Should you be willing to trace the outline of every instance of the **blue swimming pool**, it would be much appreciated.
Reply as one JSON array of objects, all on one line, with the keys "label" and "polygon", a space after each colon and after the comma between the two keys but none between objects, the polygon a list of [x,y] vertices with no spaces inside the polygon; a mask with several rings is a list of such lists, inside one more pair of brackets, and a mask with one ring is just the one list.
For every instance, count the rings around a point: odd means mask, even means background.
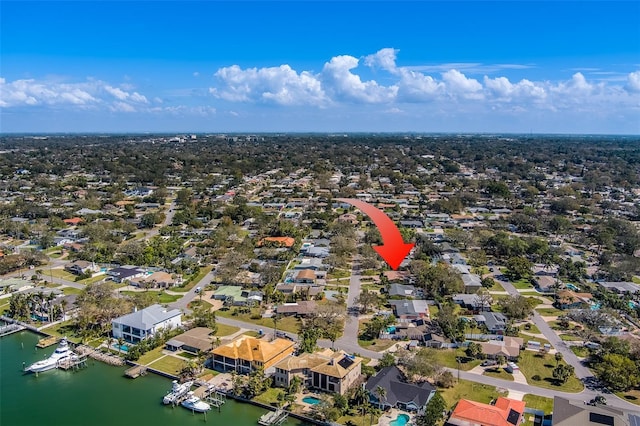
[{"label": "blue swimming pool", "polygon": [[571,290],[575,291],[579,291],[579,287],[576,286],[570,283],[566,283],[565,286]]},{"label": "blue swimming pool", "polygon": [[314,405],[318,404],[322,401],[320,399],[315,397],[309,396],[302,398],[302,400],[303,402]]},{"label": "blue swimming pool", "polygon": [[409,422],[410,418],[408,415],[404,414],[399,414],[396,419],[390,422],[390,426],[404,426]]}]

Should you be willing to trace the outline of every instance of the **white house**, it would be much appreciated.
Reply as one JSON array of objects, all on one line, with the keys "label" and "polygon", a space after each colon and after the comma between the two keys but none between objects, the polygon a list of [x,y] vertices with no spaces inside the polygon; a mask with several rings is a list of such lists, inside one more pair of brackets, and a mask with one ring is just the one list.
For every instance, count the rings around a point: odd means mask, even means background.
[{"label": "white house", "polygon": [[135,344],[148,337],[152,336],[161,329],[170,329],[182,326],[181,318],[182,312],[177,309],[170,310],[158,304],[154,304],[139,311],[137,310],[131,313],[112,320],[112,334],[115,339],[122,338],[127,342]]}]

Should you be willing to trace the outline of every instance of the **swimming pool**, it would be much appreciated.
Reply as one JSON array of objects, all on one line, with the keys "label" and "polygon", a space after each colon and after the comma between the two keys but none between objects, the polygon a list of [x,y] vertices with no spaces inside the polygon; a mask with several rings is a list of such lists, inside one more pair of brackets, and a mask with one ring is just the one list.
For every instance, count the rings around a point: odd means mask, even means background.
[{"label": "swimming pool", "polygon": [[315,397],[309,396],[302,398],[302,401],[308,404],[315,405],[319,404],[321,401],[320,399]]},{"label": "swimming pool", "polygon": [[565,286],[571,290],[575,291],[579,291],[579,288],[576,286],[570,283],[566,283]]},{"label": "swimming pool", "polygon": [[396,419],[390,422],[390,426],[404,426],[409,422],[410,418],[408,415],[404,414],[399,414]]}]

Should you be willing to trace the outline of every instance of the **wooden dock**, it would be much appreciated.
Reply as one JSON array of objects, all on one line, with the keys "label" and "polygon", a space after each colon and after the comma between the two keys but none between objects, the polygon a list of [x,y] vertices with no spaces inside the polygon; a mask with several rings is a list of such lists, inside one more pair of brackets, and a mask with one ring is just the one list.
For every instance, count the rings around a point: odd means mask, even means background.
[{"label": "wooden dock", "polygon": [[39,340],[36,346],[39,348],[45,348],[51,346],[55,344],[60,340],[57,336],[49,336]]},{"label": "wooden dock", "polygon": [[136,365],[126,370],[124,374],[128,377],[134,379],[142,375],[146,375],[147,366],[145,365]]},{"label": "wooden dock", "polygon": [[82,356],[74,359],[66,359],[58,362],[57,367],[63,370],[78,369],[82,368],[87,366],[87,356]]},{"label": "wooden dock", "polygon": [[89,346],[85,345],[78,345],[74,350],[80,355],[86,355],[92,358],[106,363],[112,365],[121,366],[125,364],[123,359],[115,355],[110,354],[97,351],[93,348]]},{"label": "wooden dock", "polygon": [[194,392],[193,390],[194,395],[213,406],[219,409],[226,401],[226,393],[219,391],[214,387],[210,385],[200,385]]}]

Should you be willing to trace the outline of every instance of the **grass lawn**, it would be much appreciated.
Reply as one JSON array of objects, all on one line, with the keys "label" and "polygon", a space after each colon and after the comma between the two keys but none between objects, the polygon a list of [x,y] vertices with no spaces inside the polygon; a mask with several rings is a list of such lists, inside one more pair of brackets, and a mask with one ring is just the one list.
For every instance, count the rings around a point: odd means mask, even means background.
[{"label": "grass lawn", "polygon": [[[238,314],[233,316],[234,308],[227,310],[220,310],[216,311],[216,315],[219,316],[238,320],[262,326],[264,327],[266,332],[274,328],[274,321],[270,318],[251,319],[251,313],[236,313]],[[294,317],[284,317],[277,322],[277,329],[280,330],[297,334],[299,321]],[[252,312],[258,312],[255,308]]]},{"label": "grass lawn", "polygon": [[[548,355],[544,358],[539,357],[535,352],[521,350],[520,359],[517,363],[520,369],[525,376],[529,384],[544,388],[564,391],[567,392],[579,392],[583,390],[584,386],[575,376],[571,376],[565,384],[557,386],[552,373],[556,365],[556,362],[552,355]],[[539,375],[542,380],[536,381],[531,378],[535,375]],[[565,363],[563,360],[561,363]]]},{"label": "grass lawn", "polygon": [[103,280],[108,277],[104,274],[102,274],[83,280],[82,280],[78,282],[86,285],[91,284],[102,281]]},{"label": "grass lawn", "polygon": [[500,379],[511,381],[515,380],[514,379],[512,374],[510,374],[500,367],[499,369],[486,369],[483,374],[483,375]]},{"label": "grass lawn", "polygon": [[74,343],[79,343],[81,339],[76,333],[75,327],[73,325],[73,320],[68,320],[52,326],[42,330],[48,334],[60,337],[67,336],[68,340]]},{"label": "grass lawn", "polygon": [[533,287],[531,283],[528,279],[519,279],[521,280],[513,281],[511,282],[514,287],[519,290],[524,290],[533,289]]},{"label": "grass lawn", "polygon": [[243,333],[243,335],[249,336],[257,338],[260,336],[258,332],[251,330],[248,331]]},{"label": "grass lawn", "polygon": [[[163,291],[148,290],[150,291],[143,292],[153,295],[155,299],[158,303],[163,304],[171,303],[179,299],[184,296],[178,295],[172,295],[168,294]],[[122,291],[121,294],[127,295],[131,296],[142,292]]]},{"label": "grass lawn", "polygon": [[575,355],[583,358],[589,356],[589,352],[588,348],[580,346],[571,346],[570,348]]},{"label": "grass lawn", "polygon": [[188,306],[189,309],[193,309],[199,306],[201,306],[205,308],[210,310],[213,306],[211,303],[205,300],[200,300],[196,299],[189,303]]},{"label": "grass lawn", "polygon": [[172,288],[173,291],[180,292],[186,292],[195,287],[213,268],[213,264],[208,266],[200,269],[200,272],[196,276],[189,280],[186,285]]},{"label": "grass lawn", "polygon": [[375,415],[371,419],[371,414],[367,414],[364,419],[360,412],[352,408],[347,415],[342,416],[338,419],[336,423],[342,425],[349,424],[364,425],[372,424],[374,425],[378,423],[380,416]]},{"label": "grass lawn", "polygon": [[635,389],[625,392],[620,392],[616,393],[617,396],[633,404],[640,405],[640,389]]},{"label": "grass lawn", "polygon": [[[75,282],[76,275],[72,274],[68,272],[63,269],[51,269],[48,271],[43,270],[43,277],[44,279],[47,275],[73,282]],[[49,274],[45,273],[49,271]]]},{"label": "grass lawn", "polygon": [[640,276],[633,276],[632,278],[632,282],[638,284],[640,284]]},{"label": "grass lawn", "polygon": [[255,396],[252,400],[268,405],[272,406],[276,406],[278,402],[278,394],[284,394],[284,389],[270,388],[261,394]]},{"label": "grass lawn", "polygon": [[527,328],[524,326],[521,327],[521,330],[528,333],[537,334],[541,334],[540,330],[538,328],[535,324],[531,323],[528,323],[528,328]]},{"label": "grass lawn", "polygon": [[559,337],[564,341],[582,341],[583,339],[579,337],[569,334],[559,334]]},{"label": "grass lawn", "polygon": [[448,409],[452,408],[461,399],[469,399],[477,402],[488,403],[499,396],[506,396],[506,394],[500,394],[495,387],[461,379],[454,387],[446,389],[439,389],[446,403]]},{"label": "grass lawn", "polygon": [[496,291],[501,291],[499,292],[505,291],[503,286],[502,286],[500,282],[494,279],[494,283],[489,289],[488,288],[489,292]]},{"label": "grass lawn", "polygon": [[545,414],[550,414],[553,410],[553,398],[548,398],[531,394],[525,394],[522,401],[526,402],[526,407],[541,410],[545,412]]},{"label": "grass lawn", "polygon": [[136,362],[140,364],[148,364],[154,361],[163,356],[162,349],[163,351],[163,346],[159,346],[159,347],[147,352],[140,357]]},{"label": "grass lawn", "polygon": [[337,279],[346,278],[351,276],[351,272],[350,270],[338,269],[334,269],[334,270],[327,274],[327,279]]},{"label": "grass lawn", "polygon": [[148,367],[165,372],[169,374],[177,376],[185,365],[185,361],[174,357],[169,355],[167,355],[148,365]]},{"label": "grass lawn", "polygon": [[61,289],[63,290],[64,295],[76,294],[80,294],[82,291],[82,289],[80,289],[73,287],[65,287]]},{"label": "grass lawn", "polygon": [[565,314],[565,311],[553,308],[536,308],[536,311],[542,316],[561,316]]},{"label": "grass lawn", "polygon": [[214,335],[217,336],[227,336],[235,333],[240,330],[240,328],[233,326],[218,323],[216,332]]},{"label": "grass lawn", "polygon": [[458,364],[456,358],[461,358],[460,366],[460,370],[467,371],[481,364],[481,360],[469,360],[464,349],[460,348],[455,349],[423,349],[432,353],[437,363],[442,366],[450,368],[458,368]]},{"label": "grass lawn", "polygon": [[397,342],[392,340],[387,339],[383,339],[365,340],[358,339],[358,344],[362,347],[371,350],[380,352],[387,349]]}]

